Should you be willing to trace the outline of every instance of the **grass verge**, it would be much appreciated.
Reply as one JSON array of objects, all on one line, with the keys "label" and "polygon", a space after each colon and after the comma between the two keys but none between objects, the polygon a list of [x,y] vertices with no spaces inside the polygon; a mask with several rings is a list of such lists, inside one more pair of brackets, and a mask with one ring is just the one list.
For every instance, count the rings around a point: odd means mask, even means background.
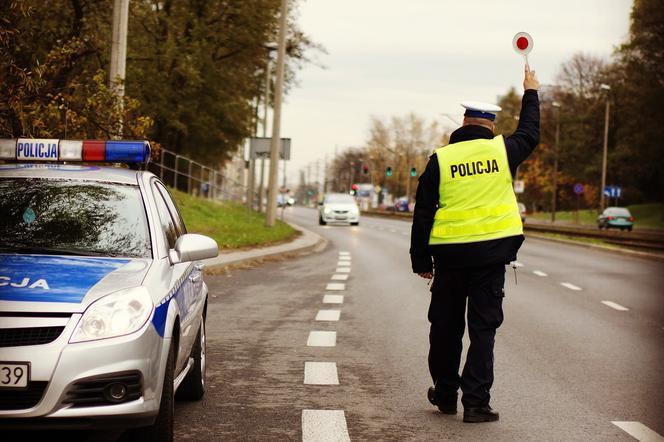
[{"label": "grass verge", "polygon": [[[627,206],[631,213],[635,218],[634,228],[664,229],[664,204],[654,203],[649,204],[642,204]],[[591,210],[579,210],[579,221],[581,225],[586,225],[597,226],[597,212],[595,208]],[[556,213],[556,220],[569,223],[575,220],[575,211],[560,211]],[[550,218],[550,212],[539,212],[528,216],[536,219],[548,221]]]},{"label": "grass verge", "polygon": [[246,207],[236,202],[217,202],[189,195],[170,188],[170,192],[177,204],[186,225],[188,232],[207,235],[216,240],[220,249],[233,249],[271,245],[289,240],[299,235],[299,231],[295,230],[289,225],[278,220],[273,228],[265,228],[265,215],[253,211],[247,212]]}]

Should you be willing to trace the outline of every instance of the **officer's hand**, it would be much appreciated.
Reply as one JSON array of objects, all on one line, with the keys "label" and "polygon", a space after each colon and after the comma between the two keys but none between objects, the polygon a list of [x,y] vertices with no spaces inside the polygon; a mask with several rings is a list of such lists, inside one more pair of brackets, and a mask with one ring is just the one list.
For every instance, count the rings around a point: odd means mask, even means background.
[{"label": "officer's hand", "polygon": [[525,70],[525,75],[523,85],[525,90],[532,89],[537,90],[540,88],[540,84],[537,78],[535,71],[531,71],[528,65],[526,63]]},{"label": "officer's hand", "polygon": [[418,273],[419,276],[426,279],[432,279],[433,277],[433,273],[431,272],[426,272],[422,273]]}]

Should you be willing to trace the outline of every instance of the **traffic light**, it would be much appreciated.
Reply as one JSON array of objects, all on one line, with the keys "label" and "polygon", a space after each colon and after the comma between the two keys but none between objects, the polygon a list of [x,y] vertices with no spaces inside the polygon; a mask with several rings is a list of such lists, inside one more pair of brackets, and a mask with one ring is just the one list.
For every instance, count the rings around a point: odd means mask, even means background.
[{"label": "traffic light", "polygon": [[351,188],[350,195],[355,195],[358,189],[358,185],[356,184],[352,184]]},{"label": "traffic light", "polygon": [[386,176],[388,177],[392,176],[392,168],[391,166],[387,166],[386,171]]},{"label": "traffic light", "polygon": [[367,175],[369,171],[369,169],[368,165],[363,165],[362,168],[362,173],[365,175]]},{"label": "traffic light", "polygon": [[415,177],[417,174],[416,168],[414,167],[413,166],[410,170],[410,175],[411,177]]}]

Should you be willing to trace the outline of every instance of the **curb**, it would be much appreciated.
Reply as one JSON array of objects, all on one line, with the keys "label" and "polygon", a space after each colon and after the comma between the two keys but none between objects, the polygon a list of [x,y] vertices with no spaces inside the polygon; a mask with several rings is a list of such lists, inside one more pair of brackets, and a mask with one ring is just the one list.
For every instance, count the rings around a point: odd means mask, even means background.
[{"label": "curb", "polygon": [[615,254],[626,255],[652,260],[664,261],[664,255],[656,254],[621,248],[617,248],[595,244],[584,243],[561,238],[555,238],[544,235],[528,233],[524,236],[538,239],[587,248],[593,249]]},{"label": "curb", "polygon": [[266,260],[275,260],[281,258],[290,257],[322,250],[326,246],[328,241],[320,235],[291,222],[287,223],[301,234],[293,240],[287,243],[270,246],[253,248],[249,250],[235,251],[224,253],[220,253],[216,258],[212,258],[204,261],[206,271],[210,271],[215,272],[231,266],[238,266],[253,263],[259,263]]}]

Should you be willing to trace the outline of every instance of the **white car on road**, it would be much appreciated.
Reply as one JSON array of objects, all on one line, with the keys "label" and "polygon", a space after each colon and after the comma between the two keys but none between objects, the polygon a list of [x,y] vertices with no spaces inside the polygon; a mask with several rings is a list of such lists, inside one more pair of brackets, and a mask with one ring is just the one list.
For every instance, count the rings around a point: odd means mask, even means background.
[{"label": "white car on road", "polygon": [[324,225],[337,222],[342,223],[349,223],[352,225],[359,225],[360,217],[360,211],[354,197],[348,194],[339,193],[327,194],[323,201],[319,205],[319,224]]}]

